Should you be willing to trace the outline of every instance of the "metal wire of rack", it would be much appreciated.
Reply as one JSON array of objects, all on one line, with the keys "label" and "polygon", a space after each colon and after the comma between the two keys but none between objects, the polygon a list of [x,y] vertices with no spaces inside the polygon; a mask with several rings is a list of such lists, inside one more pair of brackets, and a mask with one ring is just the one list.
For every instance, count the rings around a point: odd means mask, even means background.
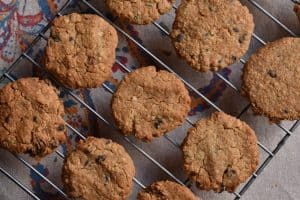
[{"label": "metal wire of rack", "polygon": [[[121,28],[110,20],[100,11],[95,8],[91,3],[86,0],[80,0],[76,2],[80,2],[83,3],[97,14],[108,21],[113,26],[124,36],[135,44],[154,60],[162,66],[162,67],[178,76],[185,84],[188,88],[194,92],[213,108],[218,111],[223,111],[203,94],[197,90],[194,86],[184,79],[154,54],[137,41]],[[268,154],[268,156],[253,174],[239,192],[233,192],[234,199],[240,199],[242,196],[270,162],[300,124],[300,122],[296,121],[291,128],[287,129],[278,123],[277,125],[285,134],[281,139],[273,150],[269,149],[260,142],[257,143],[259,147]],[[55,17],[42,29],[38,35],[29,46],[26,51],[24,51],[0,78],[0,83],[6,79],[11,81],[15,81],[11,74],[14,69],[21,60],[25,59],[29,61],[35,66],[43,69],[43,66],[29,56],[29,53],[41,39],[47,40],[45,34],[51,25],[51,22],[69,7],[73,0],[67,0]],[[123,139],[154,164],[163,171],[171,178],[180,184],[184,185],[188,184],[188,180],[182,181],[173,174],[161,164],[149,155],[149,154],[127,137],[125,135]],[[72,91],[68,88],[62,87],[68,94],[91,112],[99,119],[114,130],[117,130],[117,128]],[[18,160],[44,180],[66,199],[68,198],[65,192],[43,175],[23,158],[17,155],[14,155]],[[298,36],[281,22],[254,0],[247,0],[292,36]],[[4,169],[0,167],[0,172],[11,180],[25,192],[31,196],[35,200],[41,199],[11,174]],[[229,87],[238,92],[237,87],[227,79],[217,72],[216,75],[226,83]],[[82,139],[86,139],[86,137],[76,129],[66,122],[66,124],[68,129],[77,135]],[[169,36],[169,32],[156,22],[152,24],[165,34]],[[251,36],[263,45],[267,44],[255,33]],[[132,72],[129,68],[116,59],[116,63],[122,67],[127,72]],[[239,118],[250,108],[250,103],[236,116]],[[145,188],[142,182],[136,178],[132,179],[140,188]],[[110,93],[113,94],[114,92],[107,84],[103,84],[103,88]],[[164,137],[174,146],[179,147],[177,143],[167,136]],[[63,159],[65,157],[63,153],[57,150],[56,149],[56,154]],[[193,127],[193,122],[187,118],[186,121]],[[239,59],[243,65],[247,62],[243,59]],[[295,3],[300,3],[295,0],[290,0]],[[177,9],[175,5],[172,8]]]}]

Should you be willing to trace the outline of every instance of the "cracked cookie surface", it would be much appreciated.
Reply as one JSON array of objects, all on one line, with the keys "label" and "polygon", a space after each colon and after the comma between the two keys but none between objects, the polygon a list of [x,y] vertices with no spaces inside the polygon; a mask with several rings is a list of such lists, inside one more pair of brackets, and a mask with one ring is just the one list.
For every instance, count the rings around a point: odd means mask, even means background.
[{"label": "cracked cookie surface", "polygon": [[183,123],[190,109],[190,104],[191,100],[189,94],[182,81],[175,76],[175,75],[163,70],[157,72],[154,66],[149,66],[140,68],[130,73],[123,79],[113,97],[112,104],[112,112],[118,126],[124,134],[128,135],[132,134],[136,137],[145,141],[151,141],[154,137],[158,137],[174,129]]},{"label": "cracked cookie surface", "polygon": [[257,114],[267,116],[272,122],[278,122],[281,120],[293,120],[300,119],[300,66],[299,62],[300,58],[300,38],[284,38],[268,44],[260,49],[250,57],[243,70],[242,82],[242,93],[250,100],[253,111]]},{"label": "cracked cookie surface", "polygon": [[294,9],[295,12],[299,20],[300,20],[300,4],[295,4]]},{"label": "cracked cookie surface", "polygon": [[176,17],[171,35],[174,46],[178,54],[186,60],[190,66],[199,71],[205,72],[210,70],[215,71],[223,68],[236,62],[247,52],[254,29],[254,25],[253,18],[247,7],[243,6],[238,0],[183,0],[176,12]]},{"label": "cracked cookie surface", "polygon": [[53,152],[61,143],[65,142],[65,123],[63,118],[64,114],[64,107],[57,94],[57,90],[46,82],[37,78],[24,78],[8,84],[0,90],[0,147],[8,150],[14,153],[27,153],[36,158],[39,159]]},{"label": "cracked cookie surface", "polygon": [[157,19],[162,15],[168,12],[172,7],[172,6],[175,2],[175,0],[106,0],[106,4],[109,9],[112,13],[113,14],[123,20],[128,21],[131,23],[138,24],[147,24]]},{"label": "cracked cookie surface", "polygon": [[91,88],[99,86],[106,80],[112,76],[112,72],[111,68],[115,60],[115,48],[117,47],[118,39],[115,29],[103,19],[96,15],[88,14],[80,14],[74,13],[69,15],[59,17],[55,19],[51,28],[51,34],[48,40],[48,44],[46,48],[45,65],[48,71],[52,73],[61,83],[69,87],[76,88]]},{"label": "cracked cookie surface", "polygon": [[84,200],[92,200],[96,199],[107,200],[123,200],[127,199],[131,192],[132,188],[132,180],[135,174],[135,168],[132,160],[128,154],[122,146],[110,140],[101,138],[88,137],[86,141],[80,141],[77,146],[78,147],[68,155],[64,163],[62,178],[64,185],[70,197],[83,199]]},{"label": "cracked cookie surface", "polygon": [[221,192],[225,190],[230,192],[234,192],[235,188],[241,183],[245,181],[255,170],[259,162],[257,140],[255,133],[247,124],[233,117],[221,112],[217,112],[212,114],[209,118],[202,119],[197,122],[196,125],[189,130],[182,147],[184,160],[184,168],[189,177],[193,180],[200,189],[207,190],[213,190],[217,192]]},{"label": "cracked cookie surface", "polygon": [[186,187],[182,186],[177,183],[169,181],[158,181],[160,182],[156,182],[149,186],[143,191],[139,192],[137,199],[138,200],[201,200],[195,196],[192,191],[191,191]]}]

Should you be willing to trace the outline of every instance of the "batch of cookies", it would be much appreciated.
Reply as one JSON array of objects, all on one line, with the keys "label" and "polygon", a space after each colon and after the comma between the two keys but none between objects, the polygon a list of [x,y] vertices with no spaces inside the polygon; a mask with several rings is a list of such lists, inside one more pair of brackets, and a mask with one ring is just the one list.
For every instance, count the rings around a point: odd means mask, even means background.
[{"label": "batch of cookies", "polygon": [[[248,49],[254,29],[253,18],[248,9],[237,0],[182,0],[176,12],[176,17],[171,35],[176,52],[194,69],[202,72],[219,70],[240,60]],[[201,119],[190,128],[182,146],[184,169],[190,180],[194,181],[197,187],[203,190],[224,191],[232,192],[256,170],[259,160],[259,154],[255,132],[245,122],[221,112],[215,112],[205,119]],[[54,19],[45,54],[45,68],[55,79],[68,88],[92,88],[100,86],[112,75],[111,67],[115,61],[115,49],[118,43],[117,32],[108,22],[96,15],[74,13]],[[191,101],[189,92],[180,78],[170,72],[162,70],[158,71],[153,65],[138,69],[126,75],[119,85],[112,99],[112,112],[117,126],[124,135],[132,135],[141,140],[149,142],[181,126],[189,113]],[[57,90],[47,81],[36,78],[22,78],[0,89],[0,147],[6,149],[15,154],[26,153],[39,160],[54,151],[58,146],[66,141],[64,114],[64,107],[57,94]],[[253,113],[268,117],[272,122],[300,119],[300,38],[284,38],[268,44],[260,49],[250,57],[243,70],[241,93],[250,100]],[[69,152],[64,162],[62,180],[69,197],[88,200],[101,199],[126,199],[130,196],[135,169],[132,159],[122,146],[108,139],[89,137],[84,141],[80,141],[75,149]],[[136,24],[146,24],[152,22],[171,9],[175,0],[106,0],[107,8],[121,20]],[[138,200],[192,200],[199,199],[187,188],[172,181],[160,181],[153,184],[138,194]]]}]

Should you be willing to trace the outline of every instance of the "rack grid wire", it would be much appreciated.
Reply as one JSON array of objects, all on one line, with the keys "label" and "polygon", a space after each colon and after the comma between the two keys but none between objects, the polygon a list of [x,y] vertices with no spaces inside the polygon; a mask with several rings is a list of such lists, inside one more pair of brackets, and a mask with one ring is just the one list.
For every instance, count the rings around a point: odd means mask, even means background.
[{"label": "rack grid wire", "polygon": [[[59,11],[39,33],[37,37],[32,42],[28,47],[11,65],[0,78],[0,83],[6,79],[10,81],[15,81],[11,74],[19,62],[24,59],[28,60],[36,67],[43,69],[43,66],[32,58],[29,53],[40,40],[47,40],[47,36],[44,35],[50,27],[52,22],[56,17],[61,16],[64,11],[73,3],[82,3],[106,20],[121,34],[132,42],[165,69],[174,74],[185,83],[188,89],[194,92],[213,108],[217,111],[222,111],[219,107],[210,100],[203,94],[197,90],[194,86],[184,79],[160,59],[116,24],[106,17],[101,11],[97,9],[88,0],[67,0],[66,2]],[[288,139],[300,124],[299,119],[288,129],[279,124],[275,124],[285,133],[273,150],[269,149],[260,142],[258,142],[258,146],[268,155],[267,157],[238,192],[231,193],[234,195],[233,199],[238,200],[249,188],[255,180],[262,172],[283,146]],[[129,138],[124,135],[123,139],[165,173],[172,179],[182,185],[190,186],[189,180],[182,181],[178,178]],[[118,129],[94,109],[90,106],[70,89],[62,86],[61,88],[99,119],[114,130],[118,130]],[[24,159],[18,155],[14,155],[17,160],[18,160],[35,173],[57,191],[63,198],[68,199],[67,194],[50,180],[42,174]],[[292,36],[298,36],[295,33],[254,0],[247,0],[288,33]],[[39,200],[40,198],[19,180],[0,166],[0,172],[8,178],[34,199]],[[235,91],[239,92],[236,86],[218,72],[214,73],[227,85]],[[86,137],[76,129],[66,122],[66,125],[69,130],[85,141]],[[132,71],[129,68],[116,59],[115,63],[128,73]],[[152,24],[159,29],[163,33],[169,36],[169,32],[156,22]],[[264,46],[267,43],[253,32],[252,37]],[[166,135],[164,137],[173,145],[178,149],[180,145]],[[145,185],[141,181],[133,177],[133,181],[140,187],[144,189]],[[250,103],[235,117],[240,118],[250,107]],[[113,94],[114,92],[108,85],[104,83],[103,88],[110,93]],[[60,158],[64,159],[65,155],[57,149],[56,153]],[[192,126],[195,124],[188,118],[186,118],[186,122]],[[245,59],[239,59],[242,64],[246,63]],[[55,83],[59,83],[51,75],[50,76]],[[296,0],[290,0],[294,3],[300,3]],[[178,9],[174,4],[173,9]]]}]

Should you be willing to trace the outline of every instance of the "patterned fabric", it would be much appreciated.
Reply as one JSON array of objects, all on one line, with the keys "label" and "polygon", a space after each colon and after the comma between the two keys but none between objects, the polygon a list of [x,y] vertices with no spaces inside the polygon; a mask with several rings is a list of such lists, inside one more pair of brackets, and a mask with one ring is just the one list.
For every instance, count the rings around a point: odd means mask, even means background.
[{"label": "patterned fabric", "polygon": [[[32,40],[54,15],[59,7],[65,2],[61,0],[0,0],[0,74],[28,47]],[[67,113],[66,117],[66,121],[78,130],[87,135],[88,134],[97,132],[95,122],[95,117],[76,101],[69,98],[63,91],[59,96],[63,99],[65,108]],[[52,188],[31,169],[28,179],[33,191],[43,199],[59,199],[56,191]],[[215,74],[211,79],[198,89],[211,100],[216,102],[226,89],[225,83],[219,79]],[[120,37],[120,41],[117,50],[117,59],[123,64],[132,69],[139,67],[139,62],[130,53],[130,48],[126,39]],[[56,169],[59,162],[56,155],[52,155],[41,162],[34,165],[35,169],[45,176],[59,178],[59,173]],[[189,113],[191,117],[195,117],[211,107],[195,94],[191,92],[191,96],[193,100],[192,109]],[[134,39],[143,44],[148,44],[150,35],[142,38],[140,32],[145,36],[142,28],[129,25],[127,25],[126,30]],[[85,100],[91,107],[96,109],[94,103],[96,96],[94,91],[101,92],[100,89],[89,89],[75,91],[75,93]],[[106,82],[113,91],[117,82],[127,73],[118,64],[114,64],[112,68],[113,74],[113,78]],[[80,139],[69,132],[69,144],[74,143]],[[231,69],[225,69],[219,73],[228,78],[231,73]],[[41,57],[44,48],[35,47],[35,51],[39,52],[36,56]],[[166,49],[160,51],[167,56],[172,56],[172,53]],[[158,40],[164,41],[166,36],[160,32]],[[160,21],[160,25],[169,30],[168,25]],[[138,49],[138,56],[145,56],[145,53]],[[66,144],[59,149],[66,154]],[[72,9],[80,9],[80,7],[73,6]],[[4,183],[0,180],[0,185]]]},{"label": "patterned fabric", "polygon": [[53,16],[56,11],[58,7],[58,1],[50,0],[47,1],[43,0],[1,0],[0,3],[0,58],[1,56],[0,65],[2,66],[12,62],[20,53],[21,51],[25,50],[32,40],[32,39],[47,23]]}]

